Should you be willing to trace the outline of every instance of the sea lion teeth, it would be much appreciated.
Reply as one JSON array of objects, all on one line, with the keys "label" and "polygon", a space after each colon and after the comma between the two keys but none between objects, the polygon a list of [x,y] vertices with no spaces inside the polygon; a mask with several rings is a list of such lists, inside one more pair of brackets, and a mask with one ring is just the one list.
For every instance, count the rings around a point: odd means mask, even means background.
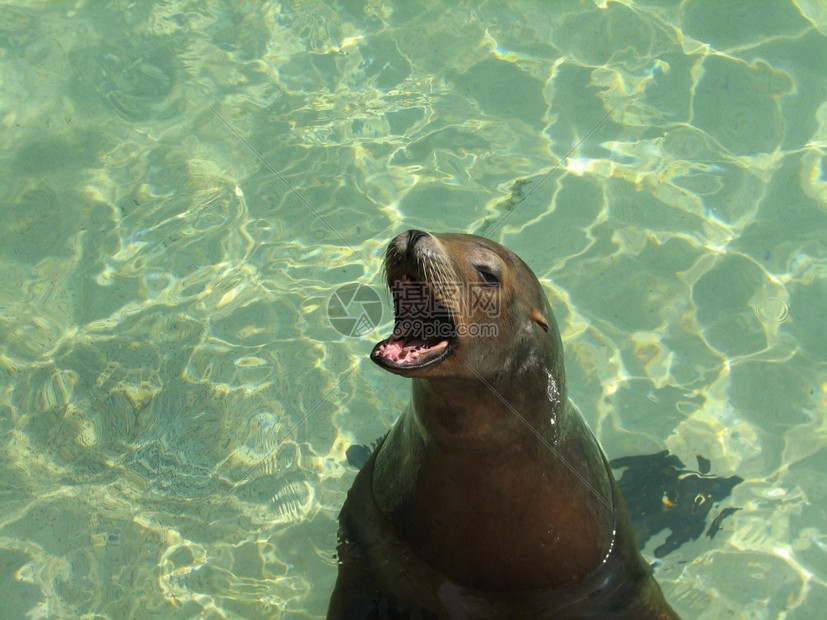
[{"label": "sea lion teeth", "polygon": [[410,338],[402,338],[400,339],[392,339],[382,344],[376,349],[375,354],[391,362],[399,364],[412,360],[417,361],[421,359],[424,355],[430,355],[437,354],[445,350],[448,346],[448,340],[441,340],[433,343],[423,342],[412,343]]}]

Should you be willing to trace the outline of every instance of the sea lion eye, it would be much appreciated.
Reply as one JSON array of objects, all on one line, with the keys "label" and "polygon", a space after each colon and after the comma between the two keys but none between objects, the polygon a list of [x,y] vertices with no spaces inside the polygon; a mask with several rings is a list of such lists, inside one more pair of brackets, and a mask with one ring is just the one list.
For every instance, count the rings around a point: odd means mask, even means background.
[{"label": "sea lion eye", "polygon": [[486,268],[480,267],[476,267],[477,270],[483,279],[486,285],[492,287],[499,287],[500,281],[498,277]]}]

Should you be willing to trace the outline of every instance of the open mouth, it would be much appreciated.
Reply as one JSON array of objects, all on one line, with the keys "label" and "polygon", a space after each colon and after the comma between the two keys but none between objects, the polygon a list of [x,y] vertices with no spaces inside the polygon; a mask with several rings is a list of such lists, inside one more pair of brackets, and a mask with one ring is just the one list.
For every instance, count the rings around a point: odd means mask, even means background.
[{"label": "open mouth", "polygon": [[391,286],[394,307],[395,321],[393,332],[389,338],[376,344],[370,356],[373,360],[383,366],[394,369],[416,369],[434,365],[442,361],[451,353],[456,337],[456,329],[450,309],[434,294],[432,287],[429,283],[416,280],[407,275],[402,275],[393,279]]}]

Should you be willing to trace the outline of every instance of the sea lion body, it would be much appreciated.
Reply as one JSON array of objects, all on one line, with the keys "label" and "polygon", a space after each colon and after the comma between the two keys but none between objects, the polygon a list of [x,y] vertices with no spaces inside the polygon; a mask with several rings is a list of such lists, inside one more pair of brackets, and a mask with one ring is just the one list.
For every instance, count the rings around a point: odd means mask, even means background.
[{"label": "sea lion body", "polygon": [[598,443],[566,395],[562,343],[547,300],[534,274],[516,255],[500,245],[478,236],[408,231],[390,242],[385,265],[397,316],[393,335],[373,348],[372,359],[387,370],[413,379],[411,403],[357,476],[340,515],[339,576],[330,604],[328,618],[676,618],[638,551],[628,513]]}]

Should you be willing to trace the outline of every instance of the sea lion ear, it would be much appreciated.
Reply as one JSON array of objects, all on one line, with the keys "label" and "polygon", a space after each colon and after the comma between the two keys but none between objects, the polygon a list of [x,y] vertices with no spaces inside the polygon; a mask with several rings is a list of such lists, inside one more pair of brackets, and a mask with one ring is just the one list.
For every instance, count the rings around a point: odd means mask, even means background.
[{"label": "sea lion ear", "polygon": [[548,322],[541,312],[536,308],[531,311],[531,316],[532,320],[538,324],[545,332],[548,332],[549,327]]}]

